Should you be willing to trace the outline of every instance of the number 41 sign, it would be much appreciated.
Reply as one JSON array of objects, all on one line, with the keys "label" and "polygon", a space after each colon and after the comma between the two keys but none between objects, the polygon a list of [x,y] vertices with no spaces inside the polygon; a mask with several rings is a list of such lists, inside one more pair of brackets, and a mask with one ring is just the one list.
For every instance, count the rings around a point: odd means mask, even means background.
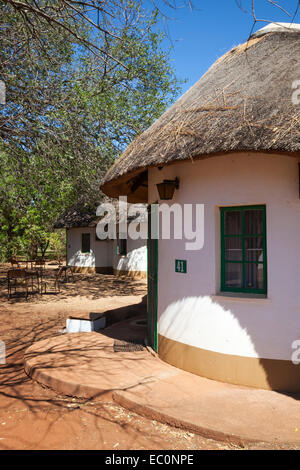
[{"label": "number 41 sign", "polygon": [[187,273],[187,261],[185,260],[175,260],[175,272],[182,273]]}]

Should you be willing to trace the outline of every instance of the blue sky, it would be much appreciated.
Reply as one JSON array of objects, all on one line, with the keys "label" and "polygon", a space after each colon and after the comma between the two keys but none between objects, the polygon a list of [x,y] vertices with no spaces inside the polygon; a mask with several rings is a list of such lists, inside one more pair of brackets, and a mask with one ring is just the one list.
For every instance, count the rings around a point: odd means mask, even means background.
[{"label": "blue sky", "polygon": [[[178,77],[189,80],[182,87],[183,92],[192,86],[214,62],[220,56],[234,46],[247,40],[253,24],[253,19],[251,11],[251,0],[197,0],[193,1],[194,8],[192,12],[188,7],[175,10],[166,8],[163,0],[159,0],[158,5],[161,5],[162,10],[174,19],[170,19],[164,24],[160,21],[160,27],[167,27],[173,46],[170,56],[172,65],[175,69]],[[257,18],[282,22],[290,22],[290,17],[278,8],[273,6],[269,0],[255,0]],[[277,4],[293,14],[298,0],[278,0]],[[168,50],[171,46],[170,40],[165,40],[163,44],[164,49]],[[267,23],[259,23],[255,26],[254,31],[263,27]],[[300,9],[294,21],[300,23]],[[241,4],[246,13],[238,7],[237,3]]]}]

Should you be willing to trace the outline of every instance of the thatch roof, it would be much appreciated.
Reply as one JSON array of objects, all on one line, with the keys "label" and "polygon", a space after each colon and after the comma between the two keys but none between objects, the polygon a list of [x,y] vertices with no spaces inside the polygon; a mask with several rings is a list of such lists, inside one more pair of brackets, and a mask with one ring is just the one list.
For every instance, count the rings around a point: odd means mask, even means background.
[{"label": "thatch roof", "polygon": [[[81,205],[75,204],[70,208],[63,214],[58,219],[53,226],[54,229],[67,228],[76,228],[95,227],[100,220],[101,220],[103,216],[97,216],[96,213],[97,207],[102,203],[109,203],[114,205],[116,213],[116,222],[118,223],[120,218],[118,210],[118,200],[111,200],[107,199],[100,202],[93,207],[86,207]],[[145,205],[140,206],[141,211],[137,214],[127,217],[127,222],[131,222],[139,217],[139,222],[147,221],[147,209]],[[130,209],[131,205],[130,204],[126,207],[128,212]]]},{"label": "thatch roof", "polygon": [[238,151],[262,151],[295,153],[300,151],[300,105],[292,104],[292,83],[296,80],[300,80],[300,35],[298,29],[288,29],[284,25],[279,28],[270,26],[267,30],[262,29],[250,38],[246,43],[235,47],[215,62],[202,78],[141,135],[133,141],[107,173],[101,185],[102,191],[112,198],[122,194],[127,194],[131,201],[147,200],[147,168],[153,166],[163,166],[173,162]]},{"label": "thatch roof", "polygon": [[88,227],[92,227],[96,225],[100,217],[96,217],[96,210],[97,206],[90,208],[86,208],[78,205],[74,205],[60,216],[53,226],[55,229],[64,228]]}]

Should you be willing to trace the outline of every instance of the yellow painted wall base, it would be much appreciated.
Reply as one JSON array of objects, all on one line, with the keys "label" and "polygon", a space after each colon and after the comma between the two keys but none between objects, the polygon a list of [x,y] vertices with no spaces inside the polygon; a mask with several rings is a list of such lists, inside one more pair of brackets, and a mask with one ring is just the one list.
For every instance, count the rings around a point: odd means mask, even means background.
[{"label": "yellow painted wall base", "polygon": [[73,266],[73,270],[74,272],[83,273],[92,273],[109,274],[113,274],[113,268],[111,267],[87,267],[77,266]]},{"label": "yellow painted wall base", "polygon": [[139,279],[147,279],[147,272],[141,271],[132,271],[120,270],[114,269],[113,271],[115,276],[125,276],[134,279],[138,280]]},{"label": "yellow painted wall base", "polygon": [[158,354],[161,359],[174,366],[189,372],[215,380],[235,384],[242,385],[271,390],[290,392],[300,392],[300,365],[294,365],[291,361],[272,359],[243,357],[219,353],[184,344],[167,338],[158,334]]}]

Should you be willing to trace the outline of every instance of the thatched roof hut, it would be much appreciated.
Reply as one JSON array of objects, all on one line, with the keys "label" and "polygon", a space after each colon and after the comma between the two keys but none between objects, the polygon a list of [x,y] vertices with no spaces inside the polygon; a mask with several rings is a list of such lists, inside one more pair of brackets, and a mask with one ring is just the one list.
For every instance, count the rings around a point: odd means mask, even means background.
[{"label": "thatched roof hut", "polygon": [[[124,275],[139,279],[146,277],[147,257],[146,241],[144,239],[132,240],[120,239],[119,233],[124,234],[124,225],[120,227],[120,223],[124,221],[124,210],[127,209],[126,215],[127,231],[130,223],[136,224],[136,227],[143,223],[144,231],[147,231],[147,206],[140,204],[137,208],[130,205],[120,208],[119,201],[106,198],[94,205],[74,204],[63,214],[59,218],[54,225],[55,229],[66,228],[66,264],[73,267],[75,271],[84,273],[89,272],[99,272],[97,273]],[[116,223],[116,238],[99,238],[99,234],[97,230],[97,224],[105,217],[106,223]],[[101,203],[109,204],[113,207],[106,207],[106,211],[104,215],[98,216],[97,210]]]},{"label": "thatched roof hut", "polygon": [[300,107],[292,103],[292,83],[300,79],[300,44],[299,27],[295,25],[289,29],[285,24],[275,25],[271,24],[255,33],[247,42],[232,49],[216,61],[203,77],[141,135],[133,141],[108,172],[102,182],[101,188],[109,197],[116,197],[121,194],[127,195],[131,202],[147,201],[147,168],[153,166],[160,167],[180,160],[197,159],[218,154],[240,151],[265,151],[293,153],[300,151]]},{"label": "thatched roof hut", "polygon": [[97,206],[90,208],[86,208],[83,206],[74,205],[63,213],[57,220],[54,224],[52,228],[58,229],[63,228],[67,228],[92,227],[96,225],[100,217],[96,217],[96,210]]},{"label": "thatched roof hut", "polygon": [[299,341],[300,263],[299,241],[300,229],[300,29],[300,25],[271,24],[257,32],[244,44],[237,46],[215,62],[205,75],[150,127],[132,143],[106,175],[101,187],[108,196],[128,195],[130,201],[148,201],[151,216],[148,220],[148,311],[148,343],[158,354],[161,359],[178,368],[215,380],[275,390],[300,391],[300,375],[292,356],[293,345]]},{"label": "thatched roof hut", "polygon": [[[57,219],[53,226],[54,229],[59,229],[64,228],[69,229],[73,228],[96,227],[97,223],[101,220],[103,216],[97,216],[96,214],[98,206],[102,203],[108,203],[113,205],[115,209],[116,213],[116,223],[118,223],[120,215],[119,213],[118,200],[117,200],[107,198],[92,206],[86,206],[78,204],[74,204]],[[129,222],[136,219],[139,215],[139,221],[146,221],[147,216],[146,207],[140,205],[141,213],[136,215],[130,216],[128,214],[127,221]],[[130,211],[130,203],[127,208],[127,211]]]}]

